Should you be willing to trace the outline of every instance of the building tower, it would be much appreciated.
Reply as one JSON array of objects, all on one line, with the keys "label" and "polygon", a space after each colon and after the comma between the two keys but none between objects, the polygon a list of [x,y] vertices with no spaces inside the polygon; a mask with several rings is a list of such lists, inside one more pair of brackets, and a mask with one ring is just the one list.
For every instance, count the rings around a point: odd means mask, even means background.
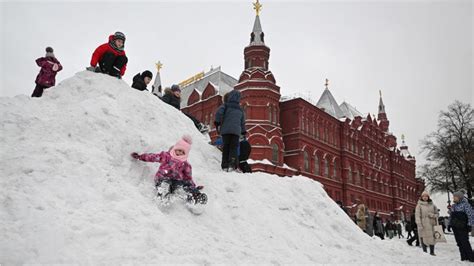
[{"label": "building tower", "polygon": [[388,132],[389,126],[389,121],[387,118],[386,112],[385,111],[385,107],[382,98],[382,94],[380,90],[379,92],[380,96],[378,110],[378,116],[377,120],[379,121],[380,128],[381,128],[383,132]]},{"label": "building tower", "polygon": [[284,145],[280,125],[280,110],[279,106],[280,94],[280,88],[276,84],[275,78],[269,68],[269,64],[270,48],[265,45],[264,36],[259,16],[262,6],[258,0],[253,4],[256,14],[253,29],[250,35],[250,43],[244,50],[244,70],[240,76],[239,81],[234,88],[242,93],[241,104],[246,116],[246,123],[249,141],[252,147],[251,159],[258,160],[262,160],[266,159],[277,165],[283,165],[283,157]]}]

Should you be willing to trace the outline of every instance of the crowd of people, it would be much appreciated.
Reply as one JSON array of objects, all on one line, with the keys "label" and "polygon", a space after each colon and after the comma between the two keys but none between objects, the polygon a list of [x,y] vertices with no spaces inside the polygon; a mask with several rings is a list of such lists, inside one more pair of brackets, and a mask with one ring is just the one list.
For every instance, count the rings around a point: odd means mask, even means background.
[{"label": "crowd of people", "polygon": [[[245,114],[240,105],[241,93],[235,89],[224,95],[224,102],[216,111],[214,125],[219,136],[220,144],[216,144],[222,151],[222,159],[221,166],[223,171],[252,172],[247,162],[251,149],[250,145],[246,138]],[[131,154],[132,158],[147,162],[157,162],[161,164],[155,176],[155,184],[160,197],[163,193],[162,189],[165,184],[167,193],[172,192],[179,185],[191,193],[193,197],[201,195],[202,186],[196,186],[192,177],[191,164],[187,161],[193,140],[188,136],[184,136],[168,150],[159,153],[141,154],[135,152]],[[121,79],[125,73],[128,61],[125,51],[126,36],[121,32],[116,32],[108,37],[108,42],[97,47],[92,54],[90,65],[87,70],[112,76]],[[36,80],[36,86],[31,97],[41,97],[45,89],[55,86],[55,78],[57,74],[63,67],[55,56],[52,48],[47,46],[45,57],[37,58],[36,63],[41,68]],[[181,88],[176,84],[164,89],[164,95],[154,94],[161,100],[181,111]],[[133,78],[131,87],[140,91],[148,91],[147,87],[153,78],[152,71],[146,70],[141,73],[136,74]],[[196,128],[203,133],[210,129],[193,116],[186,113],[182,113],[192,120]]]},{"label": "crowd of people", "polygon": [[[405,229],[406,235],[408,245],[413,246],[414,241],[416,247],[421,247],[423,251],[435,257],[435,244],[442,239],[439,232],[435,230],[435,226],[440,225],[443,233],[449,232],[453,232],[460,253],[461,261],[467,261],[474,262],[474,255],[469,240],[469,233],[471,233],[474,220],[473,206],[467,199],[462,191],[453,193],[454,204],[448,208],[449,217],[439,217],[439,210],[430,197],[429,193],[425,190],[421,195],[415,209],[407,221],[387,219],[384,221],[377,211],[372,215],[368,208],[359,200],[351,207],[355,208],[354,221],[362,230],[370,236],[376,236],[383,240],[387,238],[391,239],[395,237],[404,238],[403,229]],[[339,200],[338,204],[345,212],[349,214],[347,210]]]}]

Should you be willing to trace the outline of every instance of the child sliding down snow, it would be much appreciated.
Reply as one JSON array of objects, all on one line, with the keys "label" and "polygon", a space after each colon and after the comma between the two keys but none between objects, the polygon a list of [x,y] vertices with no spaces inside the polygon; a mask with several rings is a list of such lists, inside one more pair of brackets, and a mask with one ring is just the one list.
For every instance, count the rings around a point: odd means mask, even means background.
[{"label": "child sliding down snow", "polygon": [[151,153],[142,154],[140,155],[135,152],[131,154],[132,157],[139,160],[147,162],[158,162],[161,164],[155,176],[155,186],[157,190],[157,194],[159,198],[169,198],[170,195],[175,193],[177,189],[182,188],[184,192],[188,195],[187,200],[188,202],[204,204],[207,202],[207,195],[199,191],[204,187],[200,186],[196,186],[192,178],[192,166],[187,162],[192,143],[192,138],[188,136],[184,136],[167,152],[164,151],[157,154]]}]

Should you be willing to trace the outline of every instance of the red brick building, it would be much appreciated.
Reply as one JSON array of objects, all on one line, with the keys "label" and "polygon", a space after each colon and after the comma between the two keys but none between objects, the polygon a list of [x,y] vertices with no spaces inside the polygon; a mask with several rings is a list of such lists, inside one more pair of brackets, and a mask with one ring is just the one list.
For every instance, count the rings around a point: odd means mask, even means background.
[{"label": "red brick building", "polygon": [[257,14],[248,46],[244,48],[244,69],[238,80],[224,73],[218,68],[195,76],[182,83],[183,97],[182,105],[183,111],[191,114],[211,127],[211,139],[216,137],[213,121],[217,107],[222,104],[223,95],[233,89],[239,90],[242,94],[241,103],[246,115],[246,123],[249,141],[252,146],[251,160],[253,170],[277,174],[283,176],[303,175],[321,182],[329,195],[336,201],[341,200],[345,206],[351,206],[358,198],[373,211],[378,210],[383,216],[394,215],[399,218],[406,217],[414,209],[416,202],[424,187],[424,183],[415,176],[416,162],[403,141],[401,146],[397,147],[397,139],[389,130],[389,122],[382,99],[380,96],[377,119],[369,114],[365,116],[348,103],[337,104],[328,87],[328,83],[316,105],[303,97],[282,97],[278,86],[269,66],[270,49],[265,43],[259,15]]}]

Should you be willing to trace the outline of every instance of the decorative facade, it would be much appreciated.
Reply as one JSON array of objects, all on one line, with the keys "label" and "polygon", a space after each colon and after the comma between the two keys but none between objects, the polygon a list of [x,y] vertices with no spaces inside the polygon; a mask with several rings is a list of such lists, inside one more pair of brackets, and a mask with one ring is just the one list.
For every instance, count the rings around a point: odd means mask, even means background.
[{"label": "decorative facade", "polygon": [[424,183],[415,176],[416,160],[409,152],[403,139],[401,147],[397,147],[397,139],[389,130],[389,122],[381,94],[376,118],[369,114],[365,116],[348,103],[337,104],[329,89],[328,80],[319,101],[315,104],[302,97],[282,97],[274,76],[269,68],[270,49],[265,43],[258,11],[248,45],[244,50],[244,69],[238,80],[222,72],[220,68],[199,74],[183,85],[183,111],[192,115],[211,127],[210,135],[213,139],[217,137],[213,124],[213,119],[217,107],[223,103],[222,96],[233,88],[242,92],[241,105],[246,115],[248,139],[252,146],[252,170],[287,176],[302,175],[322,183],[329,196],[347,206],[351,206],[358,198],[367,205],[372,212],[378,211],[382,216],[400,218],[407,217],[415,207],[418,197],[424,189]]}]

